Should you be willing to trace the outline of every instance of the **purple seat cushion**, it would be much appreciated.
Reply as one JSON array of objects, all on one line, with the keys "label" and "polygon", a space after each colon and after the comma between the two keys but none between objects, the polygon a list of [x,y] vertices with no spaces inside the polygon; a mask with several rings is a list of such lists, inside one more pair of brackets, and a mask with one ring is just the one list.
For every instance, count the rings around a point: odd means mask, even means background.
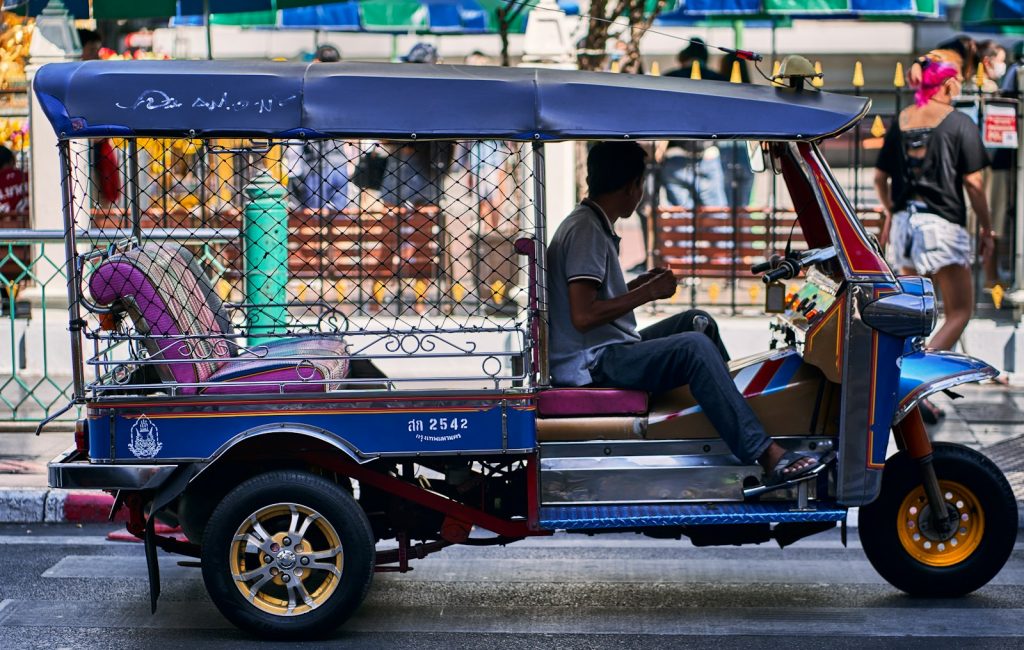
[{"label": "purple seat cushion", "polygon": [[151,359],[182,362],[154,365],[163,381],[182,384],[217,382],[225,385],[201,388],[181,387],[181,394],[238,394],[279,392],[280,388],[265,382],[323,382],[285,385],[284,392],[322,392],[333,389],[348,373],[347,349],[343,339],[308,336],[281,340],[258,346],[243,355],[235,355],[237,347],[229,315],[209,280],[187,249],[169,244],[150,244],[108,258],[91,275],[89,283],[92,297],[100,305],[117,305],[127,310],[143,340]]},{"label": "purple seat cushion", "polygon": [[[202,388],[199,393],[206,395],[230,395],[285,392],[290,393],[323,392],[334,389],[348,374],[349,364],[345,342],[339,339],[320,337],[304,337],[277,341],[256,347],[223,364],[209,379],[218,385]],[[269,382],[310,382],[306,383],[289,383],[279,386]]]},{"label": "purple seat cushion", "polygon": [[143,341],[152,359],[174,361],[193,360],[189,363],[159,364],[155,367],[163,380],[181,383],[195,383],[207,381],[220,366],[220,362],[233,357],[230,339],[215,336],[219,334],[231,334],[230,325],[223,313],[223,306],[215,295],[208,280],[196,276],[192,267],[198,268],[189,252],[176,246],[147,245],[110,257],[93,272],[89,279],[90,292],[94,300],[100,305],[118,305],[127,310],[140,334],[148,335]]},{"label": "purple seat cushion", "polygon": [[648,412],[648,393],[640,391],[610,388],[556,388],[546,390],[538,394],[537,406],[539,415],[545,417],[575,417],[595,415],[642,415]]}]

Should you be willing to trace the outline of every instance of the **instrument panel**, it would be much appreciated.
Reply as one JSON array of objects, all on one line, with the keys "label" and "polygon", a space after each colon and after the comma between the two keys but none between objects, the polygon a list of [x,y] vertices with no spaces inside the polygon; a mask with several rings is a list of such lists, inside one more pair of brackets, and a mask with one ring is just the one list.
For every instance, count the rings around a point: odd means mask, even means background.
[{"label": "instrument panel", "polygon": [[815,267],[810,267],[806,273],[803,284],[797,287],[788,287],[785,299],[785,310],[781,317],[795,327],[805,329],[832,306],[835,301],[840,286],[828,276],[820,271]]},{"label": "instrument panel", "polygon": [[777,316],[771,327],[773,331],[773,347],[794,346],[802,353],[805,361],[821,369],[830,381],[838,381],[841,367],[841,347],[843,310],[839,307],[832,309],[839,297],[841,284],[815,266],[808,269],[801,284],[788,286],[785,298],[785,311]]}]

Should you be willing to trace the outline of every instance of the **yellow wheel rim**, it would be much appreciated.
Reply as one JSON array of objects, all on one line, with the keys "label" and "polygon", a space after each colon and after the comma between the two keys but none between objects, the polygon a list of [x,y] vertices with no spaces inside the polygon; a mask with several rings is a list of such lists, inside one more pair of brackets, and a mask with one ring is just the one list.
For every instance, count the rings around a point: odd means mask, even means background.
[{"label": "yellow wheel rim", "polygon": [[312,611],[328,600],[337,589],[343,572],[344,556],[340,537],[330,522],[313,509],[295,503],[279,503],[262,508],[246,518],[236,531],[230,547],[230,569],[237,588],[248,601],[262,611],[279,616],[298,616]]},{"label": "yellow wheel rim", "polygon": [[897,517],[897,528],[902,546],[917,561],[932,567],[946,567],[960,563],[977,551],[983,537],[985,524],[984,511],[973,492],[961,484],[951,481],[939,480],[941,491],[948,510],[955,510],[958,515],[958,525],[950,534],[942,535],[933,530],[928,502],[923,486],[918,486],[907,495],[900,506]]}]

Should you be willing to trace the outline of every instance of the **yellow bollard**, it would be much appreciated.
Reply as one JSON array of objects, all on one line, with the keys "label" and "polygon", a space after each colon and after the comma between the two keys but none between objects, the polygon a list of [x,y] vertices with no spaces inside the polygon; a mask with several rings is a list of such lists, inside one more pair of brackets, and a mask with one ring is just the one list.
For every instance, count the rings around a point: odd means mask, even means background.
[{"label": "yellow bollard", "polygon": [[996,284],[992,289],[992,297],[994,305],[997,310],[1001,309],[1002,302],[1005,295],[1005,291],[1001,285]]},{"label": "yellow bollard", "polygon": [[983,65],[978,65],[976,75],[976,85],[979,90],[983,88],[987,77]]},{"label": "yellow bollard", "polygon": [[814,69],[817,76],[814,77],[811,82],[813,87],[820,88],[824,87],[824,82],[821,61],[815,61],[814,65]]},{"label": "yellow bollard", "polygon": [[226,279],[219,279],[216,284],[216,292],[222,301],[227,301],[230,297],[232,289],[231,285]]},{"label": "yellow bollard", "polygon": [[505,283],[499,280],[495,280],[490,286],[493,301],[497,305],[503,304],[505,296],[505,289],[506,291]]},{"label": "yellow bollard", "polygon": [[748,291],[752,304],[757,304],[759,298],[760,290],[760,283],[755,283],[750,286]]},{"label": "yellow bollard", "polygon": [[709,300],[712,304],[716,303],[720,295],[720,287],[718,283],[712,283],[708,289],[708,294]]},{"label": "yellow bollard", "polygon": [[414,287],[414,293],[416,297],[416,302],[422,304],[425,299],[425,295],[428,289],[428,284],[424,280],[420,279],[415,282]]},{"label": "yellow bollard", "polygon": [[376,280],[373,285],[372,293],[374,301],[380,305],[382,305],[385,299],[386,286],[384,282]]},{"label": "yellow bollard", "polygon": [[852,81],[852,85],[856,88],[862,88],[865,84],[862,64],[859,60],[855,62],[855,67]]},{"label": "yellow bollard", "polygon": [[348,292],[348,283],[344,280],[338,280],[335,284],[336,298],[338,302],[343,302]]},{"label": "yellow bollard", "polygon": [[650,68],[650,75],[655,76],[660,76],[660,64],[656,61],[652,61]]},{"label": "yellow bollard", "polygon": [[702,80],[700,65],[698,61],[695,60],[692,62],[690,78],[693,80]]},{"label": "yellow bollard", "polygon": [[872,124],[870,131],[871,135],[876,138],[880,138],[884,136],[886,132],[885,127],[880,117],[881,116],[876,116]]},{"label": "yellow bollard", "polygon": [[618,60],[611,61],[610,70],[611,73],[617,73],[621,72],[621,66]]},{"label": "yellow bollard", "polygon": [[903,88],[906,82],[903,67],[901,62],[897,62],[894,75],[893,84],[895,88]]},{"label": "yellow bollard", "polygon": [[453,300],[457,303],[461,303],[464,298],[466,294],[466,290],[464,286],[457,282],[452,285],[451,291]]},{"label": "yellow bollard", "polygon": [[742,74],[741,70],[740,61],[736,60],[737,61],[733,61],[730,78],[730,83],[742,83]]}]

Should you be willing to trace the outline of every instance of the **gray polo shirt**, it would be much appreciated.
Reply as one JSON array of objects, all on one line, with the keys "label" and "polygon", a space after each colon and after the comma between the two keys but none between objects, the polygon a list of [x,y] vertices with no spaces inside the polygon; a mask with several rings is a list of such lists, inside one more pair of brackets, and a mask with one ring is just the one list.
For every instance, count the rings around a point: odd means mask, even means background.
[{"label": "gray polo shirt", "polygon": [[558,227],[547,250],[547,261],[550,335],[549,358],[553,384],[565,386],[582,386],[592,382],[590,371],[594,366],[601,350],[609,345],[640,341],[635,318],[632,312],[625,314],[614,321],[582,333],[574,327],[571,317],[568,289],[571,280],[590,279],[599,282],[598,299],[609,299],[628,292],[618,256],[620,238],[614,234],[609,221],[599,206],[586,199]]}]

